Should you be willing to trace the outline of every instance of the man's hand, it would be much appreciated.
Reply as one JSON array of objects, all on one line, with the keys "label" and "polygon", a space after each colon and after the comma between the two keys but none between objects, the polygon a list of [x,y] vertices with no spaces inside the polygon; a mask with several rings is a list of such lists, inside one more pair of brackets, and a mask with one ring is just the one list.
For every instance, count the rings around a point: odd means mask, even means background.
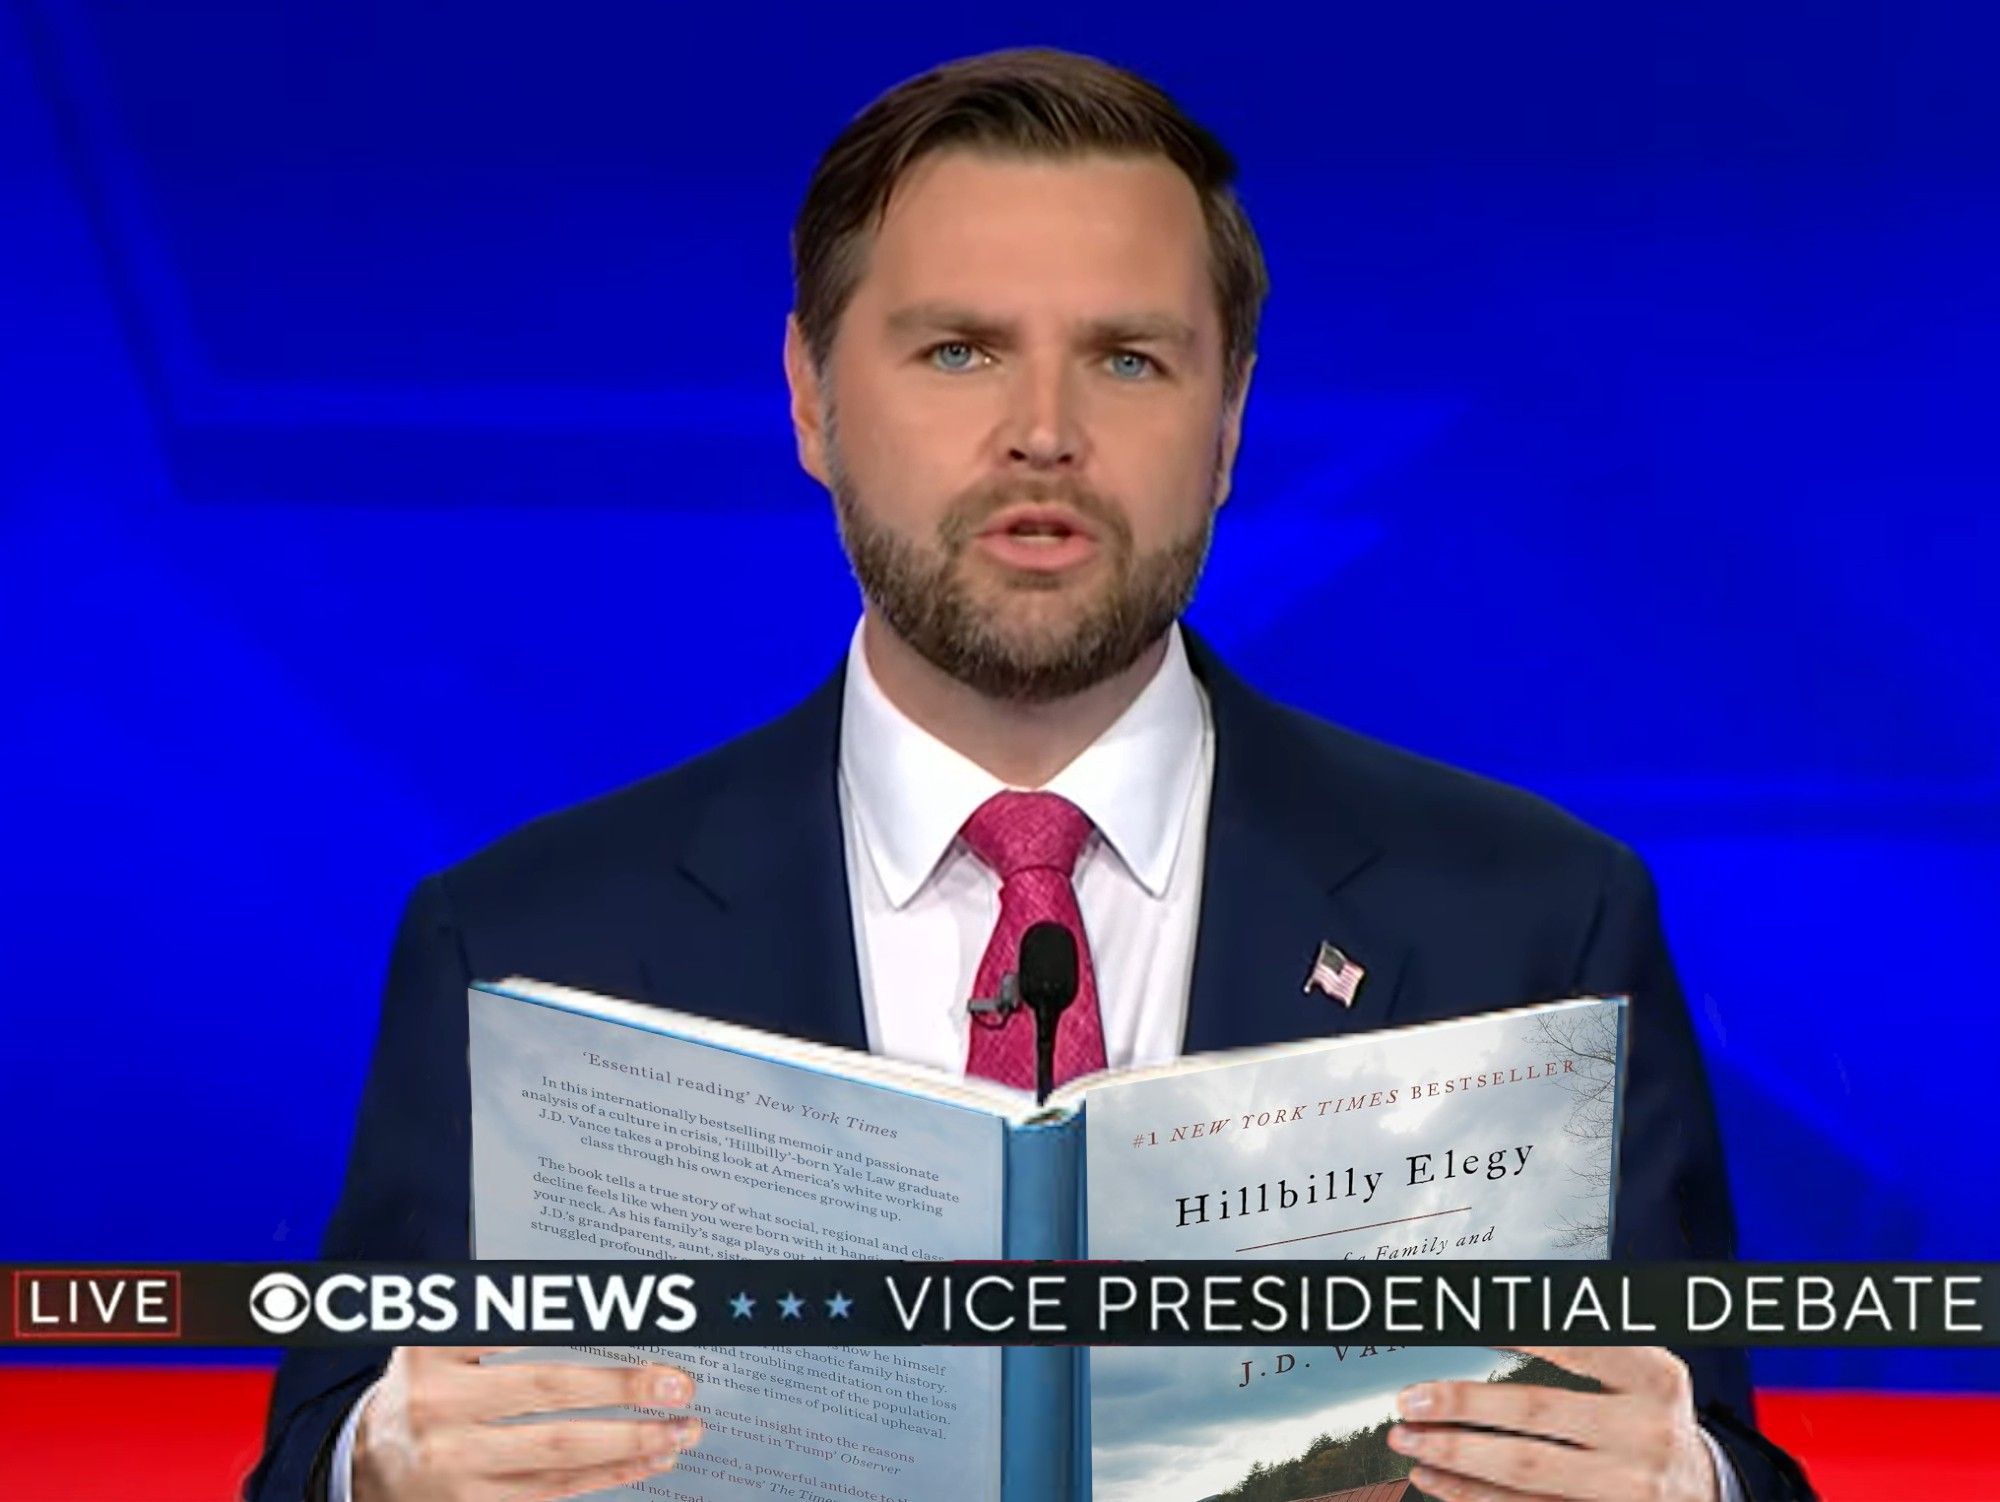
[{"label": "man's hand", "polygon": [[[1410,1478],[1419,1489],[1442,1502],[1528,1502],[1543,1498],[1590,1499],[1594,1502],[1716,1502],[1720,1492],[1712,1458],[1696,1419],[1686,1365],[1666,1349],[1637,1347],[1513,1348],[1596,1379],[1606,1391],[1587,1393],[1519,1383],[1454,1381],[1419,1384],[1398,1395],[1401,1416],[1423,1422],[1400,1424],[1388,1433],[1389,1446],[1420,1461]],[[1466,1423],[1516,1432],[1491,1434],[1457,1427]]]},{"label": "man's hand", "polygon": [[368,1400],[357,1427],[352,1490],[354,1502],[544,1502],[634,1481],[669,1467],[702,1433],[698,1417],[663,1420],[568,1420],[498,1425],[494,1419],[553,1410],[633,1405],[653,1408],[685,1405],[694,1395],[689,1375],[665,1365],[603,1367],[551,1362],[481,1365],[480,1356],[509,1347],[398,1347]]}]

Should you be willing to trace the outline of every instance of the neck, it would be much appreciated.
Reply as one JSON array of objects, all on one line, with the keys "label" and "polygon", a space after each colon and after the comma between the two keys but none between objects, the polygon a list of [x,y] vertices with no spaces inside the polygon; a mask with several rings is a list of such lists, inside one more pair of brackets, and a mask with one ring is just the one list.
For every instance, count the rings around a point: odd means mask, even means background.
[{"label": "neck", "polygon": [[1126,669],[1076,695],[1046,703],[1028,704],[990,699],[949,676],[902,640],[870,606],[864,612],[863,640],[869,671],[889,702],[920,727],[1004,783],[1017,788],[1039,788],[1055,776],[1120,717],[1154,676],[1165,656],[1168,642],[1164,634]]}]

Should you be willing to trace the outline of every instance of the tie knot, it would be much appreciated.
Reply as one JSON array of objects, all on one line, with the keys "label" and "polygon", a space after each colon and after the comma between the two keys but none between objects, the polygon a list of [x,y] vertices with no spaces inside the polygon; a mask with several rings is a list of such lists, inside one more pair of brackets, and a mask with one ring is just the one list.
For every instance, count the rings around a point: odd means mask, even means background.
[{"label": "tie knot", "polygon": [[1043,792],[1002,791],[989,798],[969,817],[961,833],[975,855],[1006,882],[1023,870],[1042,868],[1055,870],[1067,880],[1093,826],[1081,809],[1060,795]]}]

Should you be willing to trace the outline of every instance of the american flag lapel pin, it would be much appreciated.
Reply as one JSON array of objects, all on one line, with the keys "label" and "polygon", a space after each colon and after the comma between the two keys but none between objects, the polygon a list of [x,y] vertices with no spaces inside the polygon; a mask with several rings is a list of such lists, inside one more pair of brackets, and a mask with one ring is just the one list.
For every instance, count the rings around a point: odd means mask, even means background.
[{"label": "american flag lapel pin", "polygon": [[1311,971],[1302,990],[1307,993],[1316,988],[1329,998],[1351,1008],[1365,973],[1364,968],[1330,943],[1322,942]]}]

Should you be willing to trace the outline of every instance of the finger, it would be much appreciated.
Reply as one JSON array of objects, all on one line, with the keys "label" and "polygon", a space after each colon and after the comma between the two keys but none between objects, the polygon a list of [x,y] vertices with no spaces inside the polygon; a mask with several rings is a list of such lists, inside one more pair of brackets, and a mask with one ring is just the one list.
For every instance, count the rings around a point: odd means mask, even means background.
[{"label": "finger", "polygon": [[1633,1400],[1619,1396],[1578,1392],[1529,1384],[1440,1381],[1415,1385],[1398,1395],[1399,1416],[1427,1423],[1478,1424],[1598,1448],[1612,1448],[1637,1417],[1627,1412]]},{"label": "finger", "polygon": [[692,1400],[695,1384],[686,1372],[664,1364],[648,1363],[637,1367],[588,1365],[547,1361],[514,1363],[477,1369],[453,1380],[445,1401],[455,1418],[478,1421],[579,1408],[629,1406],[647,1409],[681,1408]]},{"label": "finger", "polygon": [[483,1356],[525,1348],[517,1346],[413,1346],[397,1347],[392,1354],[388,1369],[400,1369],[411,1377],[429,1381],[436,1374],[479,1368]]},{"label": "finger", "polygon": [[1686,1366],[1668,1350],[1656,1347],[1569,1347],[1515,1346],[1499,1348],[1541,1358],[1569,1370],[1595,1378],[1609,1391],[1678,1398],[1686,1392]]},{"label": "finger", "polygon": [[506,1425],[474,1425],[448,1431],[437,1442],[444,1471],[493,1477],[530,1478],[537,1474],[632,1464],[676,1455],[700,1438],[700,1420],[686,1417],[668,1420],[569,1420]]},{"label": "finger", "polygon": [[564,1473],[544,1473],[536,1476],[503,1478],[494,1484],[491,1495],[495,1502],[555,1502],[559,1499],[593,1493],[616,1486],[635,1484],[649,1477],[671,1469],[677,1461],[677,1456],[665,1455],[627,1463],[615,1463]]},{"label": "finger", "polygon": [[1426,1496],[1441,1502],[1545,1502],[1545,1497],[1423,1466],[1417,1466],[1410,1471],[1409,1481]]},{"label": "finger", "polygon": [[462,1365],[477,1365],[485,1356],[527,1349],[519,1345],[471,1345],[467,1346],[415,1346],[407,1348],[414,1358],[439,1364]]},{"label": "finger", "polygon": [[1596,1451],[1554,1444],[1538,1439],[1483,1433],[1450,1425],[1435,1426],[1399,1425],[1388,1432],[1389,1447],[1431,1468],[1537,1496],[1568,1498],[1625,1497],[1643,1495],[1643,1478],[1637,1469]]}]

